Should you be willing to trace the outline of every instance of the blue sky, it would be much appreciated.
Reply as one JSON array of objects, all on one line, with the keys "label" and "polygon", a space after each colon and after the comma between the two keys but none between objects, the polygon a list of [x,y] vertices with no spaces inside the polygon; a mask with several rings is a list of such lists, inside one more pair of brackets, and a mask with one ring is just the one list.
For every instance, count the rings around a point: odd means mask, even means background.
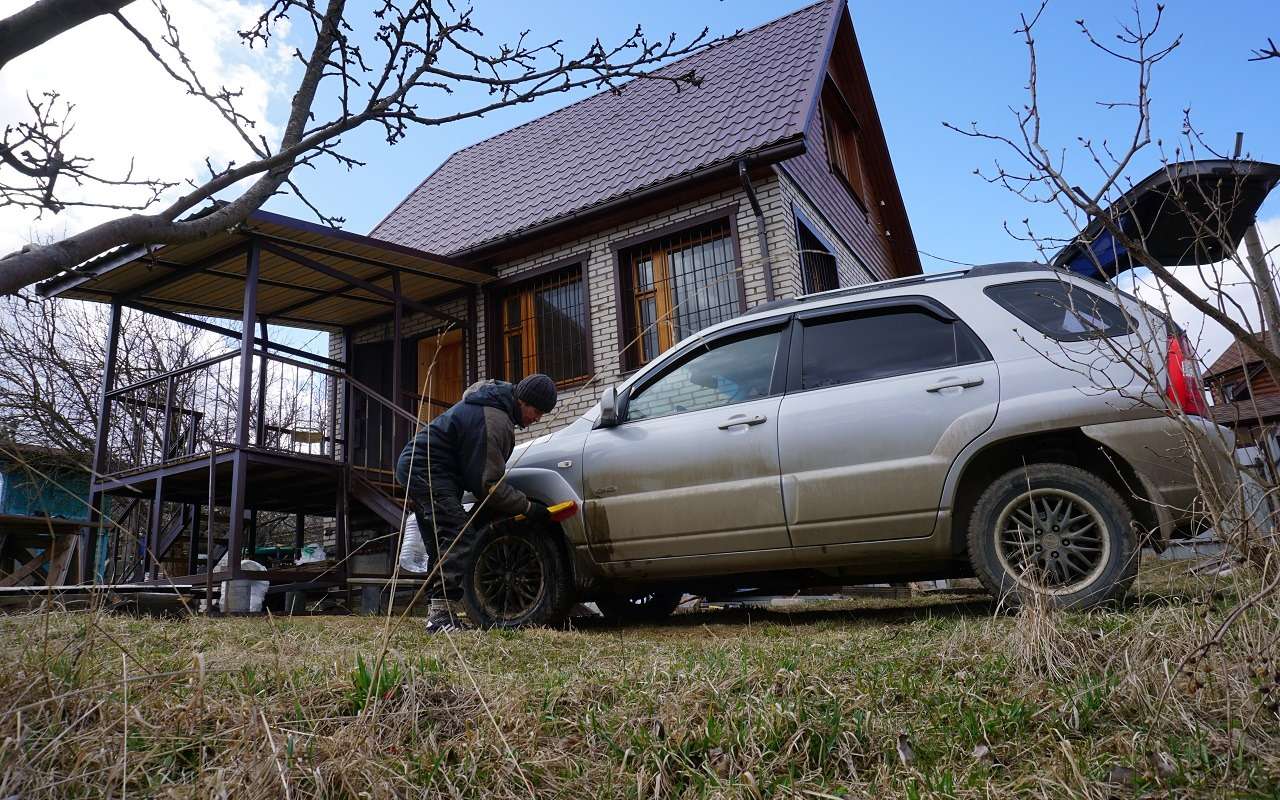
[{"label": "blue sky", "polygon": [[[1026,49],[1015,32],[1019,12],[1035,10],[1033,2],[876,2],[853,0],[851,11],[919,249],[960,262],[986,262],[1035,257],[1031,245],[1013,240],[1001,227],[1030,217],[1038,232],[1063,233],[1067,223],[1056,210],[1034,207],[972,174],[1006,154],[996,144],[968,139],[943,128],[942,120],[964,125],[974,120],[994,131],[1014,133],[1010,106],[1023,103],[1027,69]],[[1153,133],[1170,149],[1181,142],[1182,114],[1187,107],[1210,145],[1228,151],[1236,130],[1246,131],[1245,149],[1259,159],[1280,160],[1280,106],[1275,101],[1280,79],[1280,61],[1248,62],[1249,52],[1280,32],[1275,2],[1175,2],[1166,9],[1160,42],[1183,33],[1183,45],[1156,69],[1152,87]],[[1069,175],[1086,188],[1097,173],[1081,159],[1076,136],[1117,139],[1132,132],[1127,113],[1099,109],[1096,101],[1129,99],[1135,82],[1133,70],[1090,48],[1073,20],[1083,17],[1099,37],[1113,41],[1119,23],[1133,20],[1131,5],[1121,2],[1052,2],[1037,27],[1041,96],[1047,143],[1066,149]],[[552,96],[538,103],[439,128],[417,130],[397,146],[388,148],[374,129],[349,139],[350,149],[369,165],[349,174],[329,165],[302,180],[326,211],[347,217],[347,229],[365,232],[455,150],[550,111],[586,94]],[[805,5],[783,0],[652,0],[643,4],[555,2],[533,4],[495,1],[477,4],[476,19],[491,45],[529,27],[533,38],[564,38],[570,51],[583,48],[596,35],[615,41],[639,21],[649,33],[693,35],[705,25],[716,34],[753,26]],[[1159,152],[1152,146],[1127,172],[1136,181],[1159,166]],[[267,206],[282,212],[307,217],[305,207],[280,197]],[[1279,196],[1265,205],[1261,217],[1280,216]],[[945,269],[951,265],[924,256],[926,270]]]}]

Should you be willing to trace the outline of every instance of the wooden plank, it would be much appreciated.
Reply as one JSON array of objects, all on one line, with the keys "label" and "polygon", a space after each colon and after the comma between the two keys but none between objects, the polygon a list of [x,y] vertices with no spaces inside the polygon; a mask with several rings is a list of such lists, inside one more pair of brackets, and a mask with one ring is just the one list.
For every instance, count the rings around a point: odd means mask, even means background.
[{"label": "wooden plank", "polygon": [[0,579],[0,588],[15,586],[35,572],[50,559],[50,549],[45,548],[40,555],[33,558],[20,567],[13,573]]},{"label": "wooden plank", "polygon": [[57,552],[51,560],[47,581],[47,585],[59,585],[64,584],[71,564],[71,560],[78,543],[78,537],[59,537],[57,544]]}]

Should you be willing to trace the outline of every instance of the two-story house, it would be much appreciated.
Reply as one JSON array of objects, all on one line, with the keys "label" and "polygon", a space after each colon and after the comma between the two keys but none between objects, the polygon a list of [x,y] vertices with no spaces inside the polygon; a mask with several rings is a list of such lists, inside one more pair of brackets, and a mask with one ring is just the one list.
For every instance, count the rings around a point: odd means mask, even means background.
[{"label": "two-story house", "polygon": [[[688,334],[773,299],[920,273],[921,267],[848,10],[843,0],[823,0],[665,67],[671,73],[694,70],[703,83],[678,90],[669,82],[638,78],[618,92],[601,92],[452,154],[376,226],[371,236],[459,260],[497,276],[480,287],[463,289],[441,307],[462,319],[470,304],[479,309],[475,331],[443,328],[438,318],[421,314],[404,317],[400,382],[409,408],[425,390],[427,369],[435,362],[428,405],[432,414],[455,402],[474,375],[514,381],[533,371],[547,372],[560,384],[562,405],[531,434],[567,423],[596,401],[600,387],[637,368]],[[390,322],[354,331],[356,376],[390,395]],[[335,340],[332,357],[342,358],[342,343]]]}]

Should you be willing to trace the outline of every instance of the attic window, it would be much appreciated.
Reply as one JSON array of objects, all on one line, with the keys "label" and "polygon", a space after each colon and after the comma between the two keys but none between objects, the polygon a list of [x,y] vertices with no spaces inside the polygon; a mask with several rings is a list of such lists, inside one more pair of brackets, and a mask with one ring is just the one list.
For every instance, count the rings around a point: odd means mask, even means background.
[{"label": "attic window", "polygon": [[870,209],[872,196],[862,154],[861,131],[851,107],[833,81],[828,79],[823,86],[822,107],[827,152],[830,168],[842,178],[864,210]]}]

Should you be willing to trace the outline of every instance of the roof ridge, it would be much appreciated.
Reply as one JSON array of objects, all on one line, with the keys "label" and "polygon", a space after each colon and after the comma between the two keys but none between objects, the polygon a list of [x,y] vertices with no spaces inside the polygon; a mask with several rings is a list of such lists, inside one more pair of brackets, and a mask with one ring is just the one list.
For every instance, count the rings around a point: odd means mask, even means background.
[{"label": "roof ridge", "polygon": [[[620,91],[634,82],[721,47],[821,5],[834,4],[838,0],[817,0],[806,5],[780,16],[739,32],[736,36],[685,55],[640,76],[634,76],[621,85],[616,91]],[[607,93],[615,92],[615,89],[603,89],[568,104],[477,141],[455,151],[441,163],[441,167],[456,157],[470,150],[567,111]]]}]

